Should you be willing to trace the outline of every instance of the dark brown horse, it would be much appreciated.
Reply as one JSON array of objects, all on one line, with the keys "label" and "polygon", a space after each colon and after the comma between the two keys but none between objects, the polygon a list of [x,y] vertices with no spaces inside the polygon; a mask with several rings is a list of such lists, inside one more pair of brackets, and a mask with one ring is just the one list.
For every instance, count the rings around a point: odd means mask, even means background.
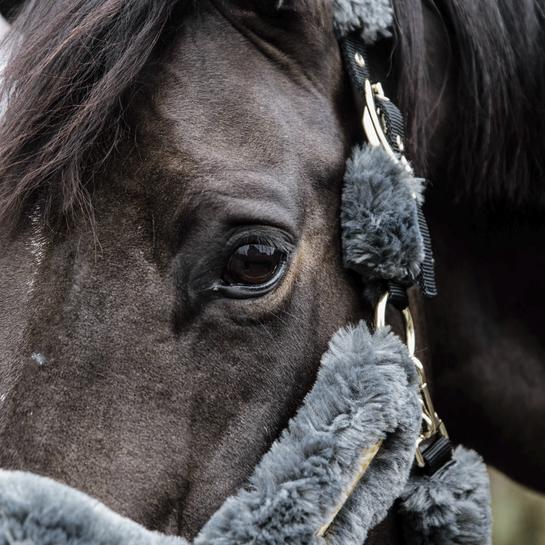
[{"label": "dark brown horse", "polygon": [[[335,329],[370,314],[358,280],[342,268],[338,219],[344,163],[352,144],[362,137],[359,116],[333,34],[331,2],[232,0],[191,3],[172,0],[71,0],[67,2],[30,1],[15,23],[13,64],[7,69],[4,99],[10,98],[1,129],[0,159],[2,235],[0,245],[0,466],[50,476],[96,497],[115,510],[152,528],[192,538],[227,496],[239,489],[313,384],[320,357]],[[433,182],[426,207],[436,248],[439,298],[425,308],[434,366],[436,404],[454,439],[477,449],[493,464],[531,486],[545,490],[545,477],[540,458],[545,442],[545,355],[537,318],[543,302],[541,206],[543,95],[543,14],[540,2],[446,0],[434,3],[396,2],[396,33],[370,50],[371,71],[405,112],[413,161]],[[369,539],[395,542],[393,522]],[[239,266],[241,256],[252,261],[250,269]]]}]

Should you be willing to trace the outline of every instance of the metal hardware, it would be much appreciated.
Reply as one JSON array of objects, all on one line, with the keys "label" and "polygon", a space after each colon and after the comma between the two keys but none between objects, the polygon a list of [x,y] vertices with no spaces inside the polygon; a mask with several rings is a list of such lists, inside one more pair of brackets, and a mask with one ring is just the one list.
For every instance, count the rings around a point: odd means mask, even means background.
[{"label": "metal hardware", "polygon": [[365,106],[362,122],[369,144],[374,147],[377,147],[381,145],[381,141],[376,131],[367,106]]},{"label": "metal hardware", "polygon": [[381,297],[376,307],[375,312],[375,329],[378,330],[383,329],[386,325],[386,307],[388,300],[389,296],[389,292],[385,292]]},{"label": "metal hardware", "polygon": [[[438,433],[448,439],[448,434],[444,424],[435,411],[428,388],[424,367],[415,355],[416,335],[412,317],[409,306],[402,311],[405,325],[406,342],[409,355],[413,361],[418,373],[420,384],[420,402],[422,406],[422,428],[416,442],[416,460],[419,467],[424,467],[425,463],[420,448],[423,442],[430,439]],[[376,330],[384,328],[386,324],[386,308],[389,296],[389,292],[385,292],[380,299],[375,310],[375,326]]]},{"label": "metal hardware", "polygon": [[390,102],[390,99],[385,96],[382,86],[380,82],[371,85],[371,87],[376,96],[382,100]]},{"label": "metal hardware", "polygon": [[361,68],[365,68],[365,62],[363,56],[358,52],[356,52],[354,58],[356,62]]},{"label": "metal hardware", "polygon": [[395,162],[399,163],[404,167],[406,171],[412,174],[413,170],[404,155],[399,155],[394,152],[389,143],[385,133],[384,128],[377,115],[377,107],[375,101],[375,96],[383,100],[390,100],[385,97],[381,84],[379,83],[372,85],[370,81],[366,78],[365,83],[365,92],[366,104],[364,111],[362,122],[366,135],[370,145],[375,147],[381,145],[388,154]]}]

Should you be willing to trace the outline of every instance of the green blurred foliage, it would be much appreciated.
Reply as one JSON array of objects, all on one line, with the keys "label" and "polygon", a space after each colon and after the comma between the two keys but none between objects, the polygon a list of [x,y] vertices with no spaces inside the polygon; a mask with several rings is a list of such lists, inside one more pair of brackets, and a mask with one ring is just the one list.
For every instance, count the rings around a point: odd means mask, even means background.
[{"label": "green blurred foliage", "polygon": [[532,491],[517,484],[493,468],[489,467],[491,486],[493,526],[493,545],[545,545],[545,496]]}]

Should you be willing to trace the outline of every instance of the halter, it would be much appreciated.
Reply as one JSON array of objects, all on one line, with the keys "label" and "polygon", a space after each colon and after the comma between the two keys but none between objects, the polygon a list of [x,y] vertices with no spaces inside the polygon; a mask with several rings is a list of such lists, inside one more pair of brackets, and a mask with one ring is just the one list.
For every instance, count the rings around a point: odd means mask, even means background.
[{"label": "halter", "polygon": [[[391,277],[383,278],[377,281],[387,287],[376,306],[375,317],[375,326],[378,331],[386,326],[385,316],[387,303],[391,303],[398,310],[402,312],[405,324],[407,348],[418,372],[423,412],[422,429],[416,443],[416,460],[419,468],[425,468],[428,474],[433,475],[452,460],[452,446],[445,426],[435,412],[429,391],[424,367],[415,355],[415,334],[414,325],[408,302],[406,286],[412,280],[418,282],[422,297],[433,298],[437,295],[434,273],[434,263],[429,232],[425,218],[417,194],[413,192],[411,196],[413,200],[418,220],[417,225],[422,243],[423,257],[418,265],[419,272],[416,279],[393,273]],[[392,161],[413,177],[414,173],[404,154],[404,125],[401,112],[385,95],[380,83],[373,84],[369,72],[365,44],[353,34],[338,40],[352,85],[365,99],[362,124],[370,146],[382,148]],[[349,268],[357,269],[357,260],[350,255],[345,256],[345,262]]]}]

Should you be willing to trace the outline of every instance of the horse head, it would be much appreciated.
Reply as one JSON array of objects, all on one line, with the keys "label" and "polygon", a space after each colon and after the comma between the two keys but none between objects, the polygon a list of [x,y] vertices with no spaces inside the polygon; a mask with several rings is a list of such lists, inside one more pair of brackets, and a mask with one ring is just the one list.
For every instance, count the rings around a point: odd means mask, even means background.
[{"label": "horse head", "polygon": [[[125,131],[106,161],[95,146],[88,161],[104,162],[87,168],[81,182],[92,209],[72,207],[69,218],[57,221],[64,202],[45,185],[24,203],[31,217],[3,241],[1,376],[2,391],[0,466],[50,476],[85,492],[151,528],[193,536],[227,496],[239,488],[292,415],[311,386],[330,337],[340,327],[364,316],[360,283],[343,268],[340,247],[339,204],[345,160],[359,130],[333,30],[331,7],[327,2],[285,4],[279,9],[253,2],[206,2],[170,23],[169,34],[152,52],[123,106],[123,117],[115,120]],[[75,24],[59,11],[51,14],[65,25]],[[81,187],[70,194],[72,201],[84,200]],[[109,91],[123,97],[123,88]]]},{"label": "horse head", "polygon": [[[319,1],[204,0],[197,4],[175,1],[72,0],[67,3],[30,2],[22,12],[9,39],[14,55],[4,74],[3,100],[9,101],[0,128],[0,256],[0,467],[46,475],[91,495],[118,512],[151,528],[192,538],[229,495],[239,490],[292,416],[315,381],[321,357],[334,331],[371,315],[361,280],[343,267],[339,215],[344,164],[354,143],[362,140],[361,111],[342,63],[332,17],[339,2]],[[451,240],[442,221],[451,211],[452,194],[480,192],[482,197],[516,192],[509,176],[520,166],[526,200],[531,193],[532,172],[539,172],[537,146],[527,155],[511,143],[524,133],[513,120],[530,115],[529,103],[510,83],[519,72],[507,33],[508,2],[496,11],[494,1],[446,3],[393,2],[397,18],[393,37],[383,24],[392,14],[389,2],[367,3],[377,25],[369,36],[383,38],[368,50],[371,71],[406,114],[409,156],[422,174],[464,182],[466,187],[436,184],[432,222],[444,240]],[[452,290],[446,319],[440,307],[427,307],[435,327],[434,350],[455,362],[439,374],[440,408],[456,414],[460,399],[476,409],[480,422],[499,422],[518,433],[517,417],[506,424],[487,380],[487,364],[474,349],[486,335],[465,334],[459,314],[469,291]],[[538,60],[524,74],[530,99],[539,95]],[[455,429],[460,439],[484,436],[467,415]],[[458,250],[473,236],[465,217],[456,217]],[[463,286],[468,277],[440,267],[445,285],[453,273]],[[529,449],[527,468],[539,467],[539,456]],[[510,128],[493,144],[490,136],[504,124]],[[458,362],[459,345],[468,356],[468,365]],[[511,34],[523,42],[522,22]],[[510,168],[499,176],[505,155]]]}]

